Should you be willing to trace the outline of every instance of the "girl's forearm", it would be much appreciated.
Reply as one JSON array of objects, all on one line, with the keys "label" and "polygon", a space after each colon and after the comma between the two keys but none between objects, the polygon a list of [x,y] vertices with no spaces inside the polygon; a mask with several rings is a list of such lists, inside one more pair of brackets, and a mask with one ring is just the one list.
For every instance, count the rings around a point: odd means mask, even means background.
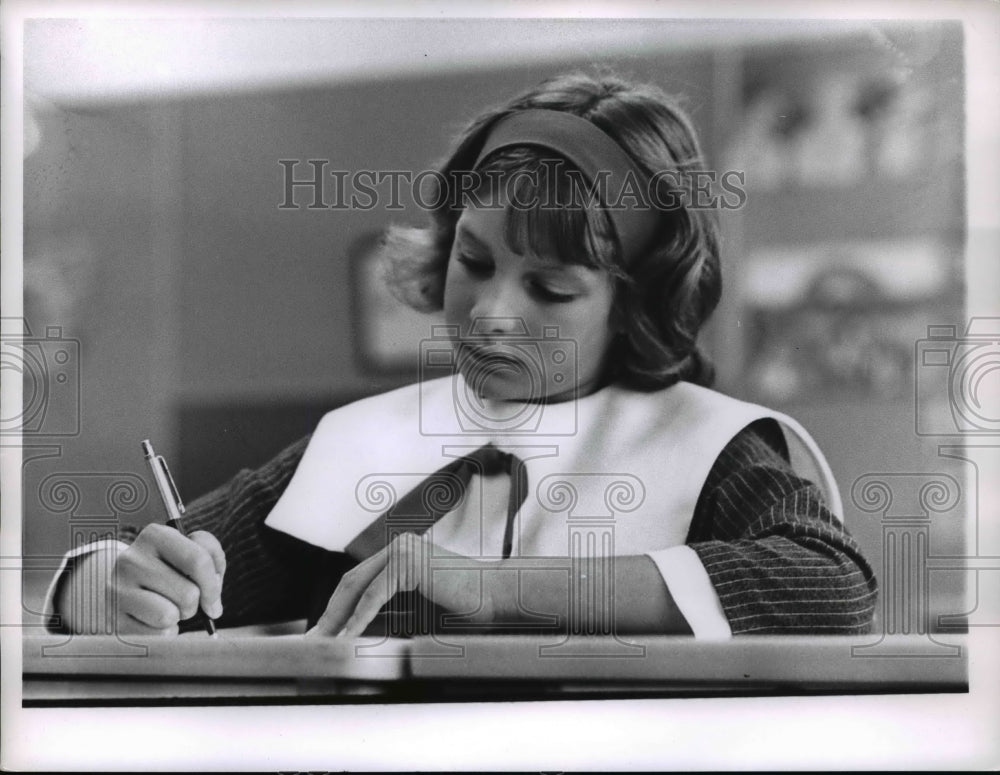
[{"label": "girl's forearm", "polygon": [[571,561],[566,558],[522,558],[499,562],[492,586],[494,617],[500,625],[540,622],[539,615],[558,616],[561,628],[573,632],[601,634],[621,633],[691,634],[691,630],[674,601],[654,562],[646,555],[612,557],[593,561]]}]

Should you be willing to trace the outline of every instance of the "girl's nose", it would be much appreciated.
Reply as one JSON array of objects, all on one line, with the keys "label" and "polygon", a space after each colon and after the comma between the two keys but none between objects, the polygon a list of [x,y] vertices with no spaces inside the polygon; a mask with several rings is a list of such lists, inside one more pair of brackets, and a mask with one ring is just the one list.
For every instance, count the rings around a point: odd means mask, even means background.
[{"label": "girl's nose", "polygon": [[527,336],[528,332],[526,324],[523,318],[514,316],[502,317],[493,317],[475,316],[472,321],[470,334],[474,336]]},{"label": "girl's nose", "polygon": [[483,336],[496,335],[527,335],[527,327],[516,297],[516,291],[503,284],[495,286],[482,294],[472,309],[470,334]]}]

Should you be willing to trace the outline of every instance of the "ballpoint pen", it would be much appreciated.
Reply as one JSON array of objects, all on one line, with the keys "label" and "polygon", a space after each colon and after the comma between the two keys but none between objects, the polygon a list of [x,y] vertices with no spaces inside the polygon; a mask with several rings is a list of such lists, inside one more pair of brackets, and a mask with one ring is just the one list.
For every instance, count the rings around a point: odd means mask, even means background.
[{"label": "ballpoint pen", "polygon": [[[155,454],[149,440],[143,440],[141,444],[144,457],[149,464],[160,495],[169,518],[169,524],[183,535],[186,535],[182,519],[185,510],[172,476],[165,460],[162,455]],[[211,636],[217,635],[214,620],[203,611],[206,632]]]}]

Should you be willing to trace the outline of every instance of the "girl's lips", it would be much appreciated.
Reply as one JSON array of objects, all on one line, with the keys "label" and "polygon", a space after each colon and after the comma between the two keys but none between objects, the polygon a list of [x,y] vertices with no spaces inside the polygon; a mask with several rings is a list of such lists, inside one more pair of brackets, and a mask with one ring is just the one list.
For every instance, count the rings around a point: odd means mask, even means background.
[{"label": "girl's lips", "polygon": [[518,350],[512,350],[511,348],[492,346],[470,345],[464,345],[464,348],[474,361],[489,361],[523,366],[524,362],[523,354]]},{"label": "girl's lips", "polygon": [[471,345],[467,347],[464,359],[460,357],[460,369],[466,380],[473,385],[484,385],[488,383],[521,384],[527,379],[533,384],[535,380],[531,377],[534,372],[532,364],[526,362],[526,354],[522,351],[514,350],[504,347]]},{"label": "girl's lips", "polygon": [[479,347],[469,347],[469,353],[473,359],[479,361],[491,361],[516,365],[522,364],[522,360],[507,351],[493,348]]}]

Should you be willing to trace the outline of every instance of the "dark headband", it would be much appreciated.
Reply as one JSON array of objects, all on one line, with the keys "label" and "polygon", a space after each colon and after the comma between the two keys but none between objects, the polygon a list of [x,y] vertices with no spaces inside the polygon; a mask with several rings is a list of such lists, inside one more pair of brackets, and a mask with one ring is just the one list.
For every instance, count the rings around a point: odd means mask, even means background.
[{"label": "dark headband", "polygon": [[[611,218],[626,264],[647,249],[658,225],[659,210],[651,206],[645,187],[649,178],[615,141],[590,121],[570,113],[543,109],[530,109],[512,113],[498,120],[492,128],[476,161],[475,168],[479,167],[487,155],[499,149],[519,145],[537,145],[556,152],[577,166],[590,184],[594,184],[600,171],[606,178],[607,202],[602,202]],[[627,194],[634,191],[637,184],[640,188],[637,197]],[[627,178],[633,179],[626,189]]]}]

